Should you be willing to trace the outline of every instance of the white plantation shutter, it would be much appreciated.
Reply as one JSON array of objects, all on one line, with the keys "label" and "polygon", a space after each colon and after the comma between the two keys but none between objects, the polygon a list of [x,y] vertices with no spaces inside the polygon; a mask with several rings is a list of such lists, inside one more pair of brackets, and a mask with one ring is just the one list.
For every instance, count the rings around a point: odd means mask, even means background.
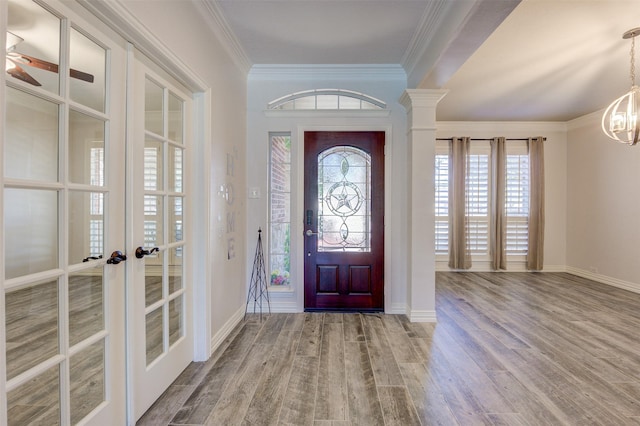
[{"label": "white plantation shutter", "polygon": [[435,250],[436,254],[444,254],[448,253],[448,234],[449,230],[448,219],[448,186],[449,162],[447,154],[437,154],[435,161]]},{"label": "white plantation shutter", "polygon": [[468,195],[468,203],[467,212],[469,221],[468,244],[472,254],[488,254],[488,248],[489,208],[489,155],[485,154],[478,155],[472,154],[469,159],[469,168],[466,179],[466,188]]},{"label": "white plantation shutter", "polygon": [[508,155],[506,161],[506,178],[505,211],[507,222],[506,251],[508,255],[523,255],[527,253],[528,247],[528,225],[529,203],[529,159],[528,155]]}]

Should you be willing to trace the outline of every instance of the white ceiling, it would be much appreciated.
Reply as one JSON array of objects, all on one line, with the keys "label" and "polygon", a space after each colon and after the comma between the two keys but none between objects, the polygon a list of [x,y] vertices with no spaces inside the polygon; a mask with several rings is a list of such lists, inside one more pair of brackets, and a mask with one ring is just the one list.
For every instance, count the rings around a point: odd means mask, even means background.
[{"label": "white ceiling", "polygon": [[450,91],[438,106],[437,120],[537,120],[566,121],[603,108],[630,88],[629,59],[630,40],[622,40],[622,34],[630,28],[640,27],[640,0],[480,0],[216,0],[232,32],[253,64],[325,64],[401,64],[407,73],[410,87],[445,88]]}]

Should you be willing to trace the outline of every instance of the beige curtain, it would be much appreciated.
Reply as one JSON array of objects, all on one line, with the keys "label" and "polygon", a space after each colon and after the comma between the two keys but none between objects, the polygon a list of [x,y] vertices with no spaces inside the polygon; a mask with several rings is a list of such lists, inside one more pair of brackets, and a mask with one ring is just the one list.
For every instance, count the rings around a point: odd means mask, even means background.
[{"label": "beige curtain", "polygon": [[544,170],[544,160],[543,137],[537,137],[535,138],[529,138],[528,143],[530,170],[530,196],[528,238],[528,244],[527,269],[530,270],[538,271],[543,269],[544,231],[545,223],[545,211]]},{"label": "beige curtain", "polygon": [[505,158],[505,137],[496,137],[491,142],[491,213],[489,235],[489,246],[492,269],[495,270],[501,269],[506,270],[507,266],[505,250],[506,240],[505,194],[506,188],[505,175],[506,171]]},{"label": "beige curtain", "polygon": [[469,247],[467,240],[468,231],[466,178],[468,168],[470,141],[470,137],[454,138],[451,140],[449,152],[449,258],[449,267],[455,269],[467,269],[471,267],[471,257]]}]

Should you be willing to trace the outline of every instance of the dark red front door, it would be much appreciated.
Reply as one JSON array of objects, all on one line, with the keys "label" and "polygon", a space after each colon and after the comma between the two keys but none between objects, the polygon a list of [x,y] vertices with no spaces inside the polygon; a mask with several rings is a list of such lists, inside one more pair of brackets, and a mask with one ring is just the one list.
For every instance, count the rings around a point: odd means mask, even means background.
[{"label": "dark red front door", "polygon": [[384,147],[385,141],[384,132],[305,132],[305,194],[304,198],[305,262],[305,310],[384,310]]}]

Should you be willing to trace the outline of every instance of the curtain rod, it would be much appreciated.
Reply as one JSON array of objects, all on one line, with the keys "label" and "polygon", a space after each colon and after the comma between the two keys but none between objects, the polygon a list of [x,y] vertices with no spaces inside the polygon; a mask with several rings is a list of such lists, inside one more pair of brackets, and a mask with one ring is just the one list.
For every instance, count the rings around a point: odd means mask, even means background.
[{"label": "curtain rod", "polygon": [[[505,138],[506,141],[527,141],[530,139],[528,138]],[[494,139],[492,138],[470,138],[471,141],[491,141]],[[454,138],[436,138],[437,141],[450,141]],[[545,142],[547,139],[545,136],[543,139]]]}]

